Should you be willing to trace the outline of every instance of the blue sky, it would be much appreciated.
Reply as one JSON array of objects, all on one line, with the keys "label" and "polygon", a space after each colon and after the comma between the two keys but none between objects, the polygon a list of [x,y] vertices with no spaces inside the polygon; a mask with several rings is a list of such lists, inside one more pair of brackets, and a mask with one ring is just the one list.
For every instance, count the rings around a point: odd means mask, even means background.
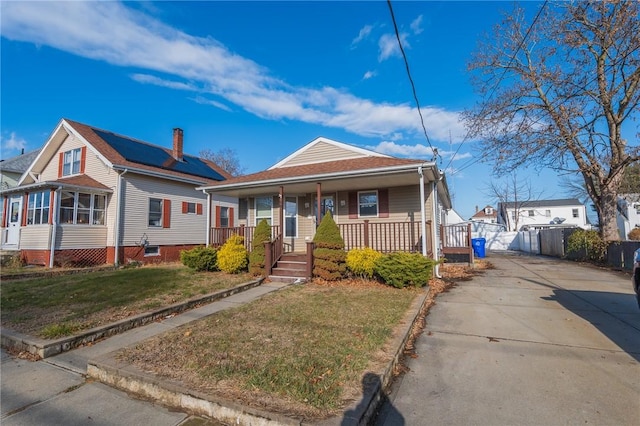
[{"label": "blue sky", "polygon": [[[263,170],[320,135],[396,156],[430,160],[434,157],[424,136],[386,2],[126,2],[27,2],[4,1],[0,4],[1,60],[1,159],[42,146],[61,118],[67,118],[164,146],[170,147],[173,127],[185,130],[185,151],[194,155],[203,149],[233,148],[247,173]],[[494,202],[484,189],[492,177],[491,164],[484,164],[473,139],[459,146],[466,133],[458,114],[477,101],[465,69],[478,38],[501,20],[501,11],[511,9],[512,2],[397,2],[392,3],[431,143],[441,154],[440,166],[445,169],[455,208],[466,219],[475,209]],[[548,198],[565,198],[553,172],[519,172]],[[535,1],[525,3],[532,20],[541,3]]]}]

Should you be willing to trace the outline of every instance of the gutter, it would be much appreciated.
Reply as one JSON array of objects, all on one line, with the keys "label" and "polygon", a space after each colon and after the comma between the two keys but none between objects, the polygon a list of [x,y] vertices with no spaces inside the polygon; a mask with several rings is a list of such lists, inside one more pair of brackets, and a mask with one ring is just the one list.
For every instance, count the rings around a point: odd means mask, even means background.
[{"label": "gutter", "polygon": [[149,171],[144,169],[140,169],[127,166],[114,165],[113,168],[114,170],[119,171],[130,172],[145,175],[154,177],[158,177],[170,180],[197,185],[202,185],[204,181],[212,179],[203,178],[198,180],[194,179],[190,179],[162,173],[158,172]]},{"label": "gutter", "polygon": [[201,190],[207,195],[207,204],[206,215],[207,213],[206,222],[206,234],[205,247],[209,247],[211,242],[210,239],[211,217],[211,211],[210,213],[211,205],[211,193],[204,191],[206,190]]}]

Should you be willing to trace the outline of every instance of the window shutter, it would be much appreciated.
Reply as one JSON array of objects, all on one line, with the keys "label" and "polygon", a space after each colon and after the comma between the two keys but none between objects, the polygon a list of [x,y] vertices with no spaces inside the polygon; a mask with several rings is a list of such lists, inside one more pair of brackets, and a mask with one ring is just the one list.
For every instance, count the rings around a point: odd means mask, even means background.
[{"label": "window shutter", "polygon": [[235,208],[231,207],[229,209],[229,227],[232,228],[234,227],[234,209]]},{"label": "window shutter", "polygon": [[86,146],[83,146],[81,149],[81,157],[80,170],[80,174],[84,174],[85,173],[86,155]]},{"label": "window shutter", "polygon": [[53,190],[52,189],[50,195],[49,214],[48,223],[51,224],[53,224],[53,215],[55,203],[55,191]]},{"label": "window shutter", "polygon": [[349,218],[352,219],[357,219],[358,217],[358,197],[357,192],[349,192],[348,198],[348,204],[349,204],[348,208]]},{"label": "window shutter", "polygon": [[188,213],[188,203],[184,201],[182,203],[182,213],[184,214]]},{"label": "window shutter", "polygon": [[219,205],[215,207],[215,227],[217,228],[221,227],[221,222],[220,218],[221,214],[221,208]]},{"label": "window shutter", "polygon": [[23,207],[23,209],[21,221],[21,226],[25,226],[27,225],[27,221],[28,203],[29,194],[27,191],[24,196]]},{"label": "window shutter", "polygon": [[8,198],[4,197],[3,199],[2,216],[1,226],[4,227],[8,226],[7,225],[8,205]]},{"label": "window shutter", "polygon": [[62,177],[63,175],[64,154],[65,153],[61,152],[60,151],[59,156],[58,174],[58,178]]},{"label": "window shutter", "polygon": [[382,189],[378,191],[378,200],[379,204],[378,209],[379,209],[378,213],[378,217],[383,218],[389,218],[389,193],[388,189]]},{"label": "window shutter", "polygon": [[162,218],[163,228],[170,228],[170,221],[171,205],[171,201],[167,199],[164,199],[162,205],[163,211]]},{"label": "window shutter", "polygon": [[198,215],[202,215],[203,213],[203,204],[201,203],[197,203],[196,206],[196,214]]}]

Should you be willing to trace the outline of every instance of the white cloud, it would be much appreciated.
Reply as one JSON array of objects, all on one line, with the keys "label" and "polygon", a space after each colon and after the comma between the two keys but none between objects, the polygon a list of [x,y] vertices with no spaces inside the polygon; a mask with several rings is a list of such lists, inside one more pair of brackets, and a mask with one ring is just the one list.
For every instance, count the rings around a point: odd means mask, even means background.
[{"label": "white cloud", "polygon": [[[416,108],[403,104],[379,103],[355,96],[347,91],[330,87],[316,88],[293,86],[273,76],[269,70],[251,60],[235,54],[218,41],[211,38],[195,37],[170,27],[148,15],[116,2],[4,2],[0,24],[1,35],[9,39],[49,46],[69,53],[123,67],[133,67],[141,71],[130,78],[141,83],[194,92],[199,95],[193,100],[225,110],[229,108],[221,102],[209,100],[209,96],[214,96],[260,117],[275,120],[294,120],[342,129],[360,135],[399,139],[405,133],[414,135],[422,132]],[[450,132],[460,139],[465,132],[457,113],[434,107],[424,107],[422,111],[430,137],[441,140],[448,140]],[[395,35],[389,34],[380,39],[380,61],[399,53]],[[365,25],[356,39],[369,36],[371,30]],[[402,34],[403,44],[408,49],[407,34]]]},{"label": "white cloud", "polygon": [[220,102],[214,100],[208,99],[202,96],[197,96],[194,98],[190,98],[190,99],[199,104],[208,105],[210,105],[223,110],[230,112],[233,111],[228,106]]},{"label": "white cloud", "polygon": [[2,150],[3,158],[7,151],[20,151],[25,148],[27,144],[26,140],[18,136],[17,136],[15,132],[11,132],[8,137],[0,135],[0,145],[2,146]]},{"label": "white cloud", "polygon": [[356,47],[359,43],[368,37],[371,33],[374,27],[371,25],[365,25],[359,32],[358,37],[354,38],[351,44],[352,49]]},{"label": "white cloud", "polygon": [[375,71],[368,71],[364,73],[363,80],[367,80],[377,75],[377,72]]},{"label": "white cloud", "polygon": [[[423,158],[430,160],[434,157],[433,149],[429,146],[424,144],[417,144],[413,145],[407,144],[399,144],[393,141],[381,141],[378,145],[372,146],[368,146],[367,148],[380,153],[400,157]],[[442,150],[434,146],[437,151],[439,156],[443,159],[454,161],[460,160],[473,157],[470,153],[457,153],[454,151]]]},{"label": "white cloud", "polygon": [[[397,38],[395,34],[388,33],[381,36],[378,42],[379,50],[378,61],[381,62],[393,56],[401,57],[401,52],[398,43]],[[411,48],[407,40],[407,33],[400,33],[400,39],[405,50]]]},{"label": "white cloud", "polygon": [[414,34],[415,35],[417,35],[423,32],[422,23],[423,19],[423,15],[419,15],[415,20],[411,22],[410,27]]}]

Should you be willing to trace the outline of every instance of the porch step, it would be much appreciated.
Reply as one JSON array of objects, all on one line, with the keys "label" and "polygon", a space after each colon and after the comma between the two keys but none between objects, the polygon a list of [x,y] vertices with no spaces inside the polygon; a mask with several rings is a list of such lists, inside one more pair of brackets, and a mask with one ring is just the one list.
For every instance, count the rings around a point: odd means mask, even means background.
[{"label": "porch step", "polygon": [[288,253],[283,255],[272,270],[272,274],[268,277],[273,281],[280,282],[288,282],[290,283],[298,281],[306,281],[306,270],[307,266],[305,254]]}]

